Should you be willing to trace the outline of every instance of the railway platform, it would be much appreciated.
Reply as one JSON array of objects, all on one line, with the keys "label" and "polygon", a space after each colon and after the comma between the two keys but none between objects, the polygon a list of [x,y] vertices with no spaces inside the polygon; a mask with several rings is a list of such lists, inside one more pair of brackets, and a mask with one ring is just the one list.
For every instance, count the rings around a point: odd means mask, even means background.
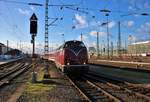
[{"label": "railway platform", "polygon": [[117,78],[117,79],[126,81],[137,84],[144,84],[150,86],[150,79],[149,72],[144,72],[125,69],[119,68],[113,68],[109,66],[110,67],[106,66],[94,65],[90,65],[90,71],[92,71],[92,72],[97,74],[106,76],[111,77]]},{"label": "railway platform", "polygon": [[126,69],[137,70],[148,71],[149,73],[150,69],[150,63],[139,62],[135,62],[121,61],[107,60],[100,60],[96,59],[94,60],[92,59],[88,61],[90,62],[88,63],[92,64],[105,66],[109,66],[115,68],[122,68]]},{"label": "railway platform", "polygon": [[140,62],[136,62],[122,61],[106,60],[100,60],[96,59],[94,60],[89,60],[90,68],[90,70],[94,72],[94,73],[108,75],[110,77],[115,77],[125,81],[127,81],[144,86],[146,86],[150,87],[150,82],[149,78],[150,79],[149,75],[150,71],[150,63]]},{"label": "railway platform", "polygon": [[0,60],[0,65],[6,64],[11,62],[16,61],[20,59],[23,59],[21,58],[17,58],[13,59],[5,60]]}]

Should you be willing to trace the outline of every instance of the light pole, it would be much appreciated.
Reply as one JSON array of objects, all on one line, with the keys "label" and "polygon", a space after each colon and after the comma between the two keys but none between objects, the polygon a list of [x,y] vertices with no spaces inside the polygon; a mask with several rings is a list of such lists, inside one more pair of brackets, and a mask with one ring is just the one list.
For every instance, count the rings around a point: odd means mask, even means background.
[{"label": "light pole", "polygon": [[107,18],[107,57],[109,60],[109,31],[108,18],[109,14],[107,12],[105,15]]},{"label": "light pole", "polygon": [[112,11],[105,9],[101,10],[100,11],[100,12],[104,12],[106,17],[107,17],[107,20],[106,23],[107,21],[106,25],[107,23],[106,29],[107,27],[107,56],[108,60],[110,56],[109,55],[109,30],[108,19],[109,13]]},{"label": "light pole", "polygon": [[102,50],[103,54],[104,57],[105,55],[105,45],[104,40],[102,40],[103,46]]},{"label": "light pole", "polygon": [[118,23],[118,54],[121,59],[121,53],[122,55],[121,50],[121,37],[120,24],[120,20]]},{"label": "light pole", "polygon": [[62,36],[63,43],[65,43],[65,41],[64,34],[61,34]]},{"label": "light pole", "polygon": [[81,41],[83,41],[83,34],[81,32]]},{"label": "light pole", "polygon": [[7,53],[9,49],[8,45],[9,47],[9,41],[7,39]]},{"label": "light pole", "polygon": [[113,42],[111,42],[111,59],[113,59],[113,51],[114,49]]},{"label": "light pole", "polygon": [[99,32],[97,32],[97,58],[99,58]]}]

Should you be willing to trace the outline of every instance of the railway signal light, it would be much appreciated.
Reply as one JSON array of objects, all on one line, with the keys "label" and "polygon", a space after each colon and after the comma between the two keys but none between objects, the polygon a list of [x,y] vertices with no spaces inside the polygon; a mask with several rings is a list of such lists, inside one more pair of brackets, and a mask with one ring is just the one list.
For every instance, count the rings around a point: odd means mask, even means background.
[{"label": "railway signal light", "polygon": [[30,19],[30,32],[31,34],[35,34],[36,37],[37,31],[37,20],[38,20],[35,14],[34,12]]},{"label": "railway signal light", "polygon": [[33,13],[30,19],[30,32],[31,36],[32,40],[31,38],[31,42],[33,45],[33,50],[32,57],[34,57],[35,47],[35,37],[37,34],[37,20],[38,20],[35,14],[36,13]]}]

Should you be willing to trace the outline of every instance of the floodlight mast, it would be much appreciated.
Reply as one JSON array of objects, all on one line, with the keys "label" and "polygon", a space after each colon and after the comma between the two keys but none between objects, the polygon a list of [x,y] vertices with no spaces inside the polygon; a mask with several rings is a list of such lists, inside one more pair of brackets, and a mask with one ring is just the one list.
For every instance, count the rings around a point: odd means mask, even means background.
[{"label": "floodlight mast", "polygon": [[49,23],[48,18],[48,6],[49,0],[46,0],[45,7],[45,40],[44,53],[45,55],[48,54],[49,50],[49,46],[48,35],[48,29],[49,31],[48,26],[49,28],[48,24],[49,26],[48,21]]}]

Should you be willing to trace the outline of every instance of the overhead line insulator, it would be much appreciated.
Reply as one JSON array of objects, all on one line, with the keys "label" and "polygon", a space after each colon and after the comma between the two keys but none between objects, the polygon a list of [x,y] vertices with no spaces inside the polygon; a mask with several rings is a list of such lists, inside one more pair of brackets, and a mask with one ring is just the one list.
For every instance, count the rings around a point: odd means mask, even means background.
[{"label": "overhead line insulator", "polygon": [[35,3],[28,3],[28,5],[40,6],[43,6],[43,4]]}]

